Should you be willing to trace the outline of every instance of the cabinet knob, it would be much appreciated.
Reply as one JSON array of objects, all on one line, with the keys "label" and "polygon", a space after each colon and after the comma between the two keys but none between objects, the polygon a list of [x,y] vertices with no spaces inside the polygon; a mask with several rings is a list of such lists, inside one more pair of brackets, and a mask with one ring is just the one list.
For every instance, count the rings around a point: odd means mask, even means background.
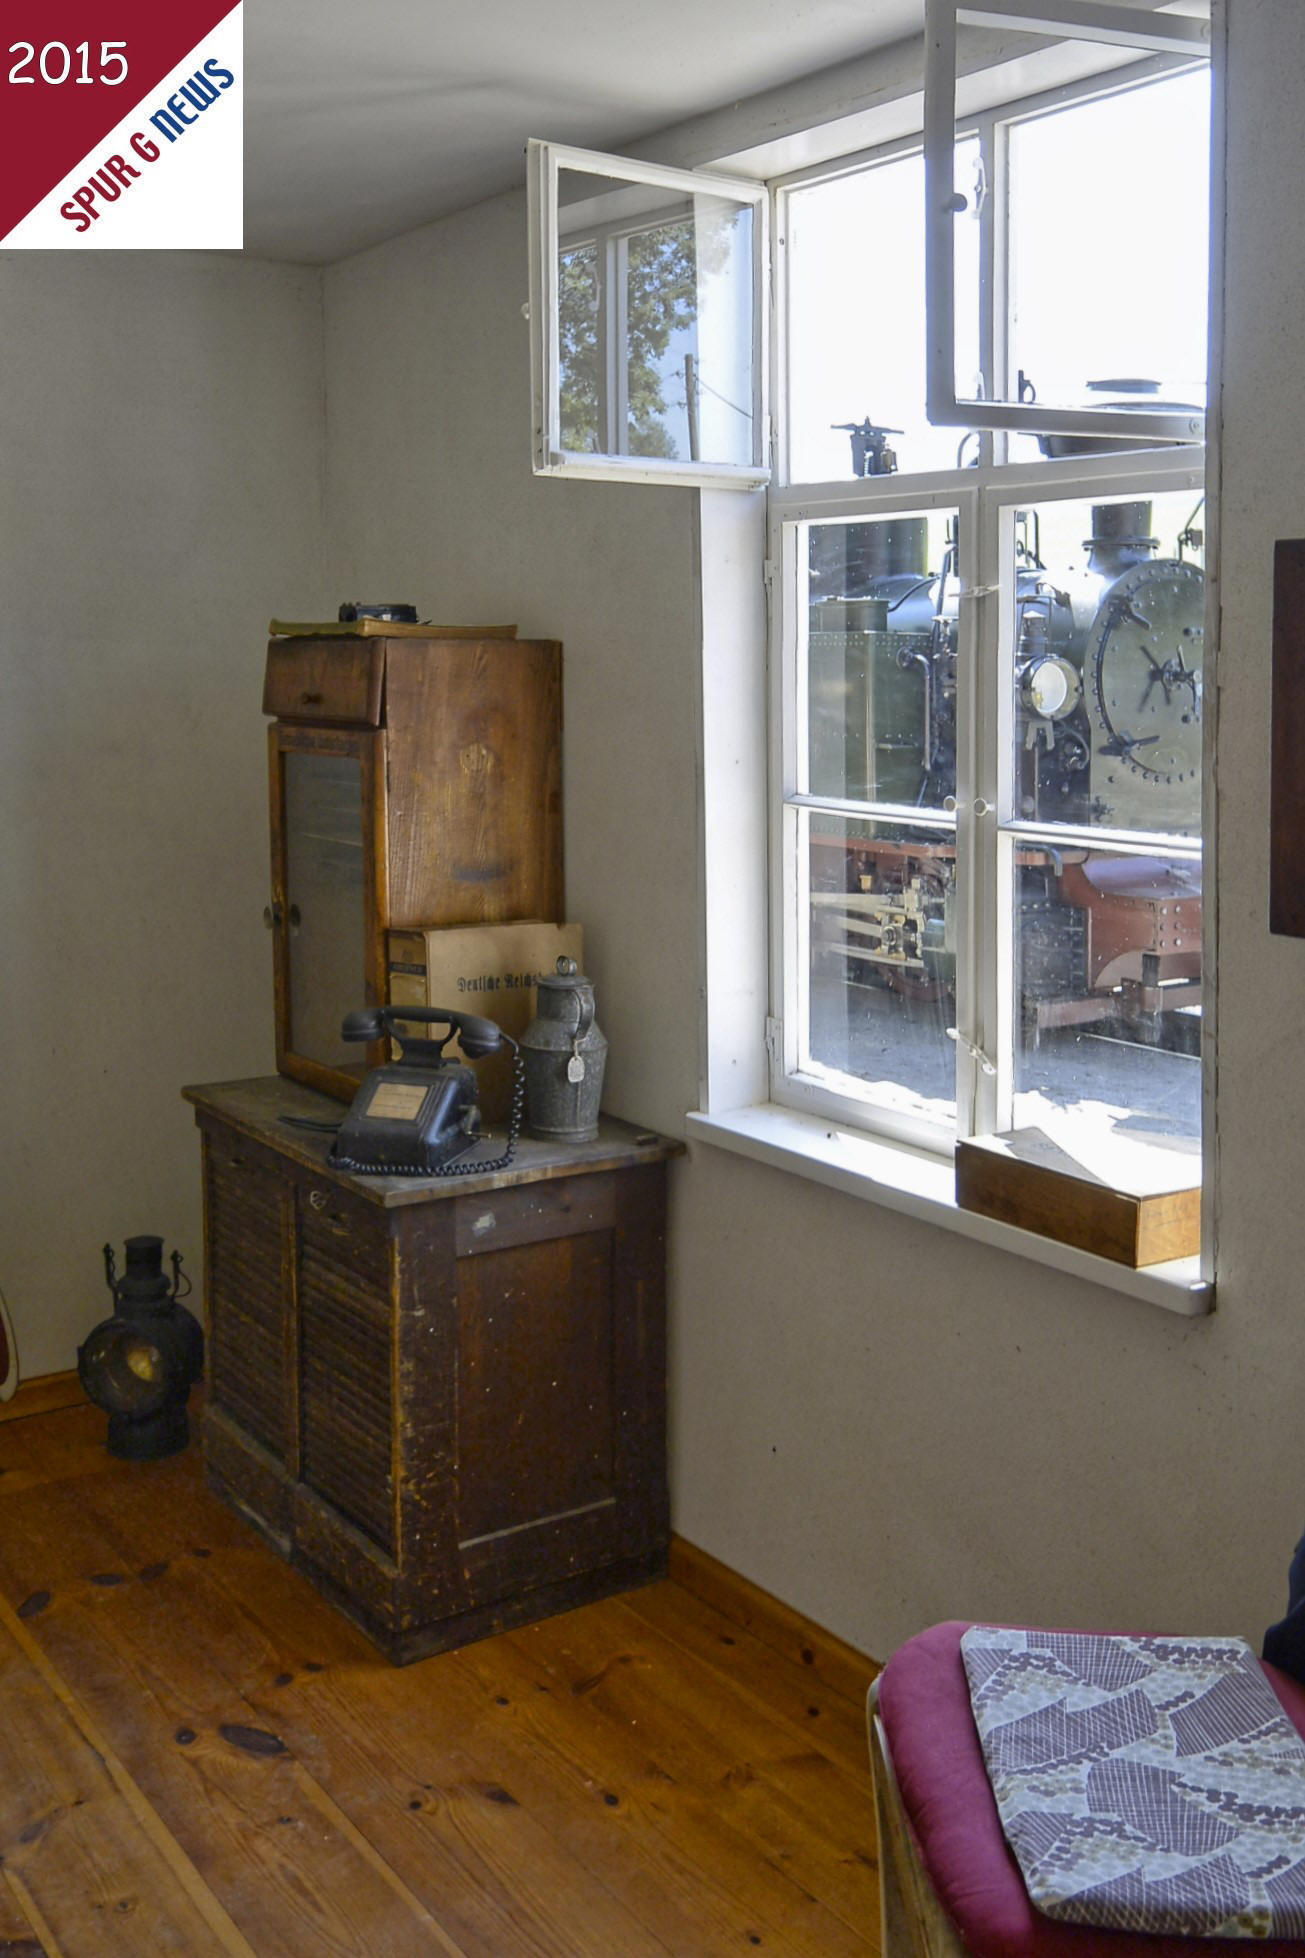
[{"label": "cabinet knob", "polygon": [[324,1209],[329,1199],[329,1193],[319,1189],[313,1189],[309,1195],[309,1201],[312,1207],[319,1212]]},{"label": "cabinet knob", "polygon": [[301,923],[301,914],[298,905],[292,903],[289,908],[288,913],[288,922],[291,928],[297,930]]},{"label": "cabinet knob", "polygon": [[262,915],[265,927],[270,929],[282,922],[282,911],[278,902],[264,907]]}]

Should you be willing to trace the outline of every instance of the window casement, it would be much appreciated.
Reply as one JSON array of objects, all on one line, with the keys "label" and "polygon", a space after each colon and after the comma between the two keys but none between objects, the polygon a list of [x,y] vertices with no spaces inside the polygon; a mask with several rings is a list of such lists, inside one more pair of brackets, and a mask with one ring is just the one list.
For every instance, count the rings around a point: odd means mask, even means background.
[{"label": "window casement", "polygon": [[[959,389],[958,376],[966,371],[957,343],[957,227],[975,206],[957,184],[955,159],[958,95],[958,29],[1003,29],[1028,36],[1033,47],[1048,35],[1078,47],[1101,88],[1118,96],[1119,80],[1110,63],[1128,59],[1132,78],[1192,64],[1205,70],[1210,48],[1209,0],[1194,0],[1204,17],[1196,18],[1114,4],[1112,0],[927,0],[924,135],[928,417],[934,425],[1076,438],[1119,436],[1134,442],[1203,442],[1205,402],[1162,399],[1170,375],[1151,376],[1151,347],[1135,332],[1130,346],[1141,364],[1120,368],[1106,358],[1093,376],[1057,376],[1079,399],[1060,399],[1032,377],[1030,361],[1015,342],[1019,308],[1014,290],[999,295],[992,315],[997,336],[985,391]],[[1104,127],[1079,154],[1080,184],[1055,176],[1056,157],[1030,158],[1018,177],[1036,190],[1039,178],[1053,186],[1062,222],[1050,211],[1050,234],[1071,241],[1077,228],[1063,223],[1063,213],[1087,193],[1097,214],[1133,217],[1149,204],[1159,142],[1146,151],[1126,203],[1113,198],[1100,180],[1103,160],[1112,154],[1112,131]],[[1119,312],[1110,271],[1084,264],[1075,280],[1075,307],[1099,344]],[[1003,142],[1036,141],[1037,127],[1006,118],[998,125]],[[1015,255],[1009,235],[1001,235],[993,277],[1006,279]],[[1144,281],[1164,277],[1166,270],[1145,251],[1136,275]],[[1020,212],[1003,197],[996,220],[1003,234],[1016,223]],[[1190,184],[1188,193],[1204,206],[1207,184]],[[1155,237],[1163,238],[1163,205],[1156,205]],[[1008,188],[1016,172],[1001,167],[1002,184]],[[1139,54],[1153,57],[1147,69],[1135,65]]]},{"label": "window casement", "polygon": [[769,278],[769,202],[764,186],[706,172],[662,168],[533,140],[529,146],[533,448],[535,473],[752,488],[769,477],[767,309]]},{"label": "window casement", "polygon": [[772,1099],[937,1150],[964,1136],[1036,1125],[1089,1149],[1143,1135],[1196,1155],[1199,1145],[1203,579],[1201,571],[1201,459],[1182,449],[1056,461],[772,491],[774,750]]}]

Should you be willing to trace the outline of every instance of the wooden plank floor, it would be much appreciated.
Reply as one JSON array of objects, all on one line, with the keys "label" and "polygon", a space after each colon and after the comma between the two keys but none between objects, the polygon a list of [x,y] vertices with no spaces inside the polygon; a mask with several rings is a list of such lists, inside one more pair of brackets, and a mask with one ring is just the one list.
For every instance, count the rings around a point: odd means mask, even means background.
[{"label": "wooden plank floor", "polygon": [[664,1582],[397,1670],[204,1488],[196,1450],[162,1464],[114,1464],[103,1450],[104,1417],[83,1404],[0,1419],[0,1953],[10,1958],[145,1958],[152,1953],[253,1958],[660,1958],[762,1952],[805,1958],[860,1958],[879,1949],[874,1827],[865,1749],[862,1678],[844,1653],[827,1656],[794,1614],[756,1615],[703,1579],[711,1560],[679,1559],[684,1583]]}]

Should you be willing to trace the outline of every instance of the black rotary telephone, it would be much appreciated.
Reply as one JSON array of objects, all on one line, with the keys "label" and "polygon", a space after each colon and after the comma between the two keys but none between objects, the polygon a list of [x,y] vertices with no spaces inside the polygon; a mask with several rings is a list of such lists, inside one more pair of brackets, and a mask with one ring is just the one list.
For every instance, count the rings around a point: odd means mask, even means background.
[{"label": "black rotary telephone", "polygon": [[[399,1059],[368,1071],[339,1129],[328,1158],[335,1166],[358,1173],[381,1175],[470,1175],[504,1168],[512,1161],[519,1133],[524,1095],[524,1071],[516,1042],[491,1021],[439,1007],[385,1006],[348,1013],[341,1030],[344,1040],[372,1042],[391,1035],[400,1045]],[[462,1159],[480,1137],[480,1116],[474,1071],[442,1053],[455,1035],[468,1059],[486,1058],[507,1044],[515,1055],[514,1093],[505,1152],[492,1159]],[[399,1031],[406,1022],[436,1023],[448,1029],[439,1039],[412,1038]]]}]

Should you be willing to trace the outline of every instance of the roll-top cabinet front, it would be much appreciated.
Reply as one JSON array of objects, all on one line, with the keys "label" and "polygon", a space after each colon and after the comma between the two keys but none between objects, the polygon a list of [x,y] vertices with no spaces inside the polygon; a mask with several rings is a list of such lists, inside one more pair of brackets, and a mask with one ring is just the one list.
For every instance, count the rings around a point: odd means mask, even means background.
[{"label": "roll-top cabinet front", "polygon": [[390,1558],[398,1549],[394,1504],[392,1338],[394,1318],[389,1280],[389,1245],[384,1216],[339,1199],[337,1192],[314,1187],[297,1193],[297,1260],[294,1272],[298,1353],[298,1476],[304,1487]]},{"label": "roll-top cabinet front", "polygon": [[294,1185],[278,1172],[276,1157],[237,1135],[215,1130],[204,1147],[204,1190],[207,1342],[206,1351],[207,1400],[239,1428],[258,1457],[276,1474],[295,1458],[293,1370],[285,1303],[294,1252]]},{"label": "roll-top cabinet front", "polygon": [[559,1174],[555,1147],[548,1175],[490,1189],[445,1183],[430,1199],[383,1204],[358,1193],[362,1181],[314,1172],[290,1153],[260,1146],[203,1111],[209,1385],[203,1421],[209,1479],[400,1663],[663,1574],[668,1526],[665,1468],[664,1155],[624,1136],[607,1153]]},{"label": "roll-top cabinet front", "polygon": [[300,636],[270,641],[263,704],[274,720],[268,734],[273,889],[264,916],[273,933],[278,1071],[329,1093],[350,1099],[363,1068],[380,1060],[340,1041],[340,1024],[347,1011],[386,1000],[385,935],[388,930],[562,918],[561,790],[561,648],[554,642],[505,639],[347,638]]}]

